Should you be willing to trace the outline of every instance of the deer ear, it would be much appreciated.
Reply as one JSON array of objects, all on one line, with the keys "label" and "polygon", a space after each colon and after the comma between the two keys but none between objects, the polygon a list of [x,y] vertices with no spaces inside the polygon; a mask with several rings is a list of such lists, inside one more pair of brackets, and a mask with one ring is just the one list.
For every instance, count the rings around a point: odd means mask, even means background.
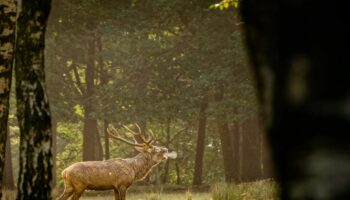
[{"label": "deer ear", "polygon": [[139,152],[144,152],[144,148],[142,147],[135,146],[134,148]]},{"label": "deer ear", "polygon": [[142,147],[135,146],[134,148],[139,152],[141,152],[146,153],[144,152],[149,153],[151,152],[151,149],[150,148],[146,146]]}]

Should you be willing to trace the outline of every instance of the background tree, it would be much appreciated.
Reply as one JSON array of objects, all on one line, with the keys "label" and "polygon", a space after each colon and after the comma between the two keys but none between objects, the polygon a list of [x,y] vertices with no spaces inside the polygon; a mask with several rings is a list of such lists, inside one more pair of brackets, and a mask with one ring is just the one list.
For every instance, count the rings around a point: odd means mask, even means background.
[{"label": "background tree", "polygon": [[[203,145],[203,184],[224,180],[228,173],[227,181],[255,180],[262,178],[263,171],[260,156],[261,149],[258,140],[260,133],[256,125],[244,126],[248,123],[258,123],[252,119],[256,114],[256,103],[253,85],[241,41],[240,22],[233,10],[209,10],[212,1],[195,1],[191,3],[179,1],[149,1],[135,2],[126,0],[117,2],[88,0],[83,2],[62,0],[55,2],[49,24],[47,38],[47,71],[53,114],[57,122],[57,161],[58,173],[67,165],[81,160],[84,134],[84,122],[86,118],[97,119],[95,136],[86,138],[101,143],[93,147],[105,146],[105,156],[110,152],[110,157],[130,157],[134,152],[122,144],[108,144],[108,137],[101,141],[107,122],[119,127],[123,125],[137,122],[153,131],[163,145],[178,151],[179,155],[178,159],[159,166],[149,177],[149,183],[161,182],[166,183],[191,184],[194,178],[195,162],[197,142]],[[206,118],[206,138],[196,137],[199,124],[200,109],[204,95],[207,99]],[[94,91],[88,99],[84,94],[87,86],[87,71],[89,67],[94,70],[93,85]],[[242,158],[249,155],[258,160],[251,171],[243,171],[244,165],[249,165],[248,159]],[[96,16],[94,29],[86,29],[91,17]],[[85,106],[88,101],[95,107],[88,115],[85,111]],[[234,148],[222,148],[225,141],[230,141]],[[223,149],[226,155],[234,154],[236,162],[232,162],[231,156],[223,158]],[[88,53],[93,40],[94,47],[94,56]],[[230,163],[234,163],[225,170],[224,163]],[[249,144],[255,146],[250,149],[244,145]],[[207,163],[219,163],[214,166]],[[250,144],[250,137],[255,141]],[[220,140],[220,135],[226,136]]]}]

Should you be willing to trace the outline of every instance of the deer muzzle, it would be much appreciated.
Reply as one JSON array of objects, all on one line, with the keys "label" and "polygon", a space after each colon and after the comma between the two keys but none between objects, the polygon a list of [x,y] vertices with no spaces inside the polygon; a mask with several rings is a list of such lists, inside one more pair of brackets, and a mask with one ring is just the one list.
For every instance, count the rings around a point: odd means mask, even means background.
[{"label": "deer muzzle", "polygon": [[172,152],[166,153],[164,155],[166,158],[175,159],[177,158],[177,152],[173,151]]}]

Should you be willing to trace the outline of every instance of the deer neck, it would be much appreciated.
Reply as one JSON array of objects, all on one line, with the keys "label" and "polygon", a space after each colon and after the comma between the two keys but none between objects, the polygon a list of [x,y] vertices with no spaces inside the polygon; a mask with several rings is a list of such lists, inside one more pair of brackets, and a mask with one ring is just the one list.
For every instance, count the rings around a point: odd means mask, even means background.
[{"label": "deer neck", "polygon": [[141,180],[146,177],[153,167],[159,163],[153,160],[151,155],[144,153],[139,153],[138,155],[134,157],[132,164],[135,172],[135,179],[137,180]]}]

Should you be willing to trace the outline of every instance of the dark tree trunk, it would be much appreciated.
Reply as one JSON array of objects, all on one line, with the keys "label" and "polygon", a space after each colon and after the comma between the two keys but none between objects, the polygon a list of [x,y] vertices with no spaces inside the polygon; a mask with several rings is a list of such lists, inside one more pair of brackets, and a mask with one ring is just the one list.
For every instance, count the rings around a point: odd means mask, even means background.
[{"label": "dark tree trunk", "polygon": [[14,186],[13,169],[12,162],[11,150],[10,137],[7,137],[6,144],[6,154],[5,159],[4,174],[3,187],[7,189],[12,189],[16,188]]},{"label": "dark tree trunk", "polygon": [[56,186],[56,166],[57,148],[57,121],[54,119],[52,119],[52,156],[53,156],[52,160],[53,164],[52,171],[52,187],[55,188]]},{"label": "dark tree trunk", "polygon": [[[216,123],[217,121],[218,130],[220,138],[224,162],[225,178],[226,183],[227,182],[233,182],[238,181],[234,179],[237,178],[237,169],[233,169],[236,163],[237,159],[236,157],[238,153],[234,152],[234,145],[232,142],[234,141],[233,134],[230,132],[227,120],[225,114],[224,114],[220,116],[217,116]],[[216,102],[220,102],[224,100],[224,85],[220,83],[216,92],[215,97]]]},{"label": "dark tree trunk", "polygon": [[181,185],[181,177],[179,164],[176,162],[175,164],[176,174],[177,180],[176,178],[176,183],[177,185]]},{"label": "dark tree trunk", "polygon": [[350,144],[350,119],[349,101],[350,87],[350,71],[349,62],[350,30],[345,28],[349,23],[350,13],[348,9],[350,5],[349,1],[336,0],[329,3],[312,0],[298,1],[291,0],[277,1],[243,0],[241,6],[248,47],[257,80],[257,87],[262,108],[262,112],[271,146],[281,191],[281,199],[285,200],[298,199],[350,199]]},{"label": "dark tree trunk", "polygon": [[202,179],[203,163],[205,146],[206,128],[207,115],[206,113],[208,105],[207,100],[203,100],[203,101],[200,106],[199,115],[199,119],[197,137],[196,155],[195,158],[195,165],[193,179],[193,185],[198,185],[198,186],[202,184]]},{"label": "dark tree trunk", "polygon": [[233,169],[235,170],[234,177],[235,182],[240,182],[241,180],[241,178],[239,172],[240,171],[239,148],[240,142],[239,144],[240,132],[239,133],[240,126],[238,122],[233,122],[232,124],[231,135],[232,153],[234,159],[233,162]]},{"label": "dark tree trunk", "polygon": [[[100,72],[100,86],[103,87],[107,85],[108,83],[108,73],[107,69],[103,63],[102,55],[102,38],[101,34],[97,34],[96,43],[98,55],[97,57],[98,59],[98,64]],[[110,143],[109,136],[107,130],[108,126],[109,126],[108,116],[105,115],[104,118],[103,122],[104,142],[104,147],[105,153],[104,155],[106,160],[110,159]],[[107,102],[103,102],[107,105],[109,103]]]},{"label": "dark tree trunk", "polygon": [[243,147],[242,160],[243,161],[242,166],[242,175],[241,180],[244,182],[256,181],[256,180],[260,179],[261,175],[260,162],[260,157],[259,159],[260,152],[259,133],[257,130],[257,124],[256,120],[252,119],[248,119],[243,124],[242,130],[244,135],[242,147]]},{"label": "dark tree trunk", "polygon": [[[167,182],[169,173],[170,164],[170,160],[168,158],[165,164],[164,171],[164,173],[162,179],[162,183],[165,184]],[[171,131],[170,129],[171,121],[169,117],[167,121],[166,136],[166,146],[169,150],[170,142],[170,131]]]},{"label": "dark tree trunk", "polygon": [[111,159],[110,158],[110,143],[109,136],[107,130],[109,123],[107,120],[104,120],[103,125],[104,123],[104,131],[105,147],[105,160]]},{"label": "dark tree trunk", "polygon": [[[91,119],[87,117],[85,117],[84,124],[84,128],[83,132],[85,133],[84,136],[83,143],[84,147],[83,152],[83,161],[102,160],[103,157],[102,146],[97,127],[97,120],[95,119]],[[89,136],[91,137],[86,137]],[[93,146],[88,146],[91,145]]]},{"label": "dark tree trunk", "polygon": [[[86,72],[86,90],[85,94],[84,115],[83,142],[83,160],[85,161],[98,160],[102,160],[103,156],[101,141],[98,132],[97,123],[97,119],[92,116],[92,115],[95,110],[94,106],[96,102],[93,102],[93,98],[95,87],[94,81],[96,75],[95,71],[96,53],[96,32],[92,31],[92,36],[90,42],[88,46],[88,60]],[[97,27],[94,21],[92,21],[88,24],[88,28],[93,30]]]},{"label": "dark tree trunk", "polygon": [[12,66],[14,58],[15,33],[17,6],[17,1],[13,0],[9,0],[5,1],[1,1],[0,4],[0,50],[1,48],[0,55],[0,200],[2,196],[3,175],[5,159],[6,145],[7,138],[8,132],[7,125],[8,121],[9,103],[10,90],[11,86],[12,70]]},{"label": "dark tree trunk", "polygon": [[16,61],[15,69],[16,79],[17,114],[20,130],[20,167],[19,171],[17,200],[37,199],[51,199],[52,164],[52,152],[51,117],[45,84],[44,61],[45,33],[46,26],[51,4],[51,0],[28,0],[22,2],[21,12],[17,21],[17,37],[15,57]]}]

